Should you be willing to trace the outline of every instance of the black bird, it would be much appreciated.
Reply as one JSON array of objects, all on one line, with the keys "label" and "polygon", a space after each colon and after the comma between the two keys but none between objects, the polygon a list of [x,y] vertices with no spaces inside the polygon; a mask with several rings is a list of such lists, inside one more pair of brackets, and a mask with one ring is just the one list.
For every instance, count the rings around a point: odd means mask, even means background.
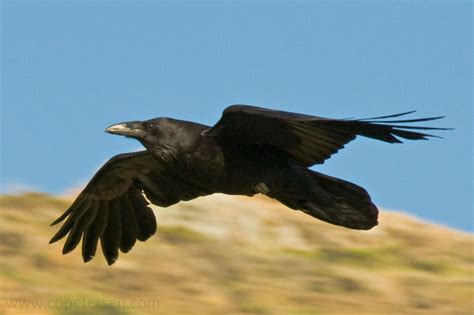
[{"label": "black bird", "polygon": [[434,137],[419,130],[443,130],[447,128],[408,126],[399,124],[435,120],[443,117],[399,120],[385,120],[413,113],[409,112],[365,119],[332,119],[242,105],[234,105],[226,108],[220,120],[212,127],[192,122],[166,118],[120,123],[107,128],[106,132],[138,139],[147,150],[114,156],[98,171],[72,204],[52,225],[68,218],[49,243],[55,242],[69,234],[63,248],[63,254],[71,252],[79,243],[82,237],[82,255],[85,263],[93,258],[100,240],[103,253],[109,265],[117,261],[119,249],[126,254],[134,245],[136,240],[144,241],[155,233],[157,226],[154,214],[148,206],[148,201],[160,207],[167,207],[176,203],[215,193],[252,196],[261,193],[282,203],[291,209],[300,210],[318,219],[351,229],[369,229],[377,225],[378,210],[364,189],[352,183],[313,171],[307,168],[315,164],[321,164],[358,135],[392,143],[400,143],[399,138],[418,140]]}]

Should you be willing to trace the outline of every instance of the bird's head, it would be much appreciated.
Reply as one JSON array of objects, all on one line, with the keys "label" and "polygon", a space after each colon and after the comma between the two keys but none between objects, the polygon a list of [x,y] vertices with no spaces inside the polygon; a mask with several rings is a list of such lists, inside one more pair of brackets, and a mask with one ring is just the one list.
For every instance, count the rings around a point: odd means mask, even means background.
[{"label": "bird's head", "polygon": [[139,141],[148,149],[156,152],[161,151],[172,151],[175,153],[179,153],[179,151],[190,149],[190,144],[195,143],[193,139],[200,132],[193,132],[194,126],[198,124],[191,124],[187,122],[170,118],[165,118],[161,117],[144,121],[132,121],[115,124],[107,128],[105,131],[109,133],[136,139]]},{"label": "bird's head", "polygon": [[107,133],[114,134],[136,139],[140,141],[146,140],[147,138],[151,138],[156,132],[156,123],[152,121],[129,121],[131,122],[126,122],[115,124],[110,126],[105,130]]},{"label": "bird's head", "polygon": [[105,131],[111,134],[120,135],[130,138],[133,138],[139,141],[146,146],[148,144],[165,144],[164,142],[172,137],[174,133],[174,128],[166,122],[170,119],[164,118],[156,118],[151,120],[141,121],[134,121],[119,123],[108,127]]}]

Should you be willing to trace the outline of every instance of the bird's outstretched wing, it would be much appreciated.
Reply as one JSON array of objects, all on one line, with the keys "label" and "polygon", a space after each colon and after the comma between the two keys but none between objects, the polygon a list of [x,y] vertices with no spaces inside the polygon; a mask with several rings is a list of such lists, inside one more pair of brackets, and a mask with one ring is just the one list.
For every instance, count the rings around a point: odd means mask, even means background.
[{"label": "bird's outstretched wing", "polygon": [[146,195],[147,199],[154,204],[165,207],[183,200],[190,200],[203,195],[207,195],[211,193],[198,185],[190,182],[170,170],[164,161],[159,160],[146,151],[122,154],[112,158],[98,171],[72,204],[52,225],[57,224],[66,218],[65,222],[49,243],[57,241],[68,235],[63,248],[63,254],[69,253],[78,245],[82,237],[82,255],[85,262],[90,261],[95,255],[99,239],[103,253],[109,265],[114,263],[118,257],[118,249],[125,253],[132,248],[137,240],[144,241],[155,233],[157,226],[155,217],[142,193]]},{"label": "bird's outstretched wing", "polygon": [[362,119],[332,119],[268,109],[245,105],[232,105],[225,109],[221,118],[213,127],[206,131],[207,135],[213,136],[221,143],[255,144],[266,145],[285,151],[296,164],[307,167],[316,164],[321,164],[333,154],[341,149],[358,135],[367,137],[391,143],[400,143],[399,138],[418,140],[436,136],[412,130],[444,130],[448,128],[441,128],[409,126],[399,124],[435,120],[443,117],[437,117],[403,120],[385,120],[389,118],[393,118],[413,113],[413,111],[393,115]]}]

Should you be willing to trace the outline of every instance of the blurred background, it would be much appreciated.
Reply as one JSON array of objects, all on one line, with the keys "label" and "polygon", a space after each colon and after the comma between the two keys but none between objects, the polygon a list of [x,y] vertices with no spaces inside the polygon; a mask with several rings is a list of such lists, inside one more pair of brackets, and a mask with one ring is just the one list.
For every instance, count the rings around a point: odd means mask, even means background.
[{"label": "blurred background", "polygon": [[[363,313],[472,313],[473,282],[472,133],[472,3],[468,1],[379,2],[361,1],[294,1],[280,2],[254,1],[1,1],[1,143],[0,300],[0,313],[25,313],[25,308],[5,304],[17,301],[51,301],[56,307],[36,307],[34,313],[81,314],[87,302],[108,300],[94,310],[109,314],[159,313],[166,314],[201,313],[310,314],[333,313],[345,314],[356,309]],[[159,226],[157,236],[138,246],[111,268],[99,257],[85,266],[76,253],[61,257],[60,244],[46,245],[55,228],[48,228],[48,223],[65,209],[79,190],[108,158],[118,153],[140,150],[139,142],[104,134],[104,128],[116,122],[164,116],[213,124],[227,105],[242,103],[333,118],[366,118],[418,109],[416,117],[447,115],[445,119],[427,124],[456,130],[435,133],[445,138],[394,145],[359,138],[315,170],[351,181],[367,188],[376,204],[384,209],[380,226],[368,232],[350,231],[320,223],[262,198],[250,199],[217,195],[165,209],[155,208]],[[146,307],[134,308],[129,304],[141,300]],[[79,307],[65,307],[75,300]]]}]

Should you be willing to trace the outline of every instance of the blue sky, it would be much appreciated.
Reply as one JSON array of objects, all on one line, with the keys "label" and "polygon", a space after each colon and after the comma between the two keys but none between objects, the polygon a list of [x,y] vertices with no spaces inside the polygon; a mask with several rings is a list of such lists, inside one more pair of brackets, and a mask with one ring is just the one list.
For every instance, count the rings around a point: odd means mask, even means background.
[{"label": "blue sky", "polygon": [[84,184],[101,164],[115,154],[139,149],[139,142],[103,133],[105,127],[116,122],[166,116],[213,124],[228,104],[243,103],[335,118],[376,116],[417,109],[419,116],[447,115],[446,119],[430,124],[457,130],[439,133],[446,138],[393,145],[359,138],[316,170],[352,181],[366,188],[379,206],[407,212],[429,220],[473,232],[472,187],[472,5],[470,1],[346,1],[298,1],[294,2],[240,1],[181,2],[176,1],[2,1],[1,191],[6,192],[31,189],[57,194]]}]

